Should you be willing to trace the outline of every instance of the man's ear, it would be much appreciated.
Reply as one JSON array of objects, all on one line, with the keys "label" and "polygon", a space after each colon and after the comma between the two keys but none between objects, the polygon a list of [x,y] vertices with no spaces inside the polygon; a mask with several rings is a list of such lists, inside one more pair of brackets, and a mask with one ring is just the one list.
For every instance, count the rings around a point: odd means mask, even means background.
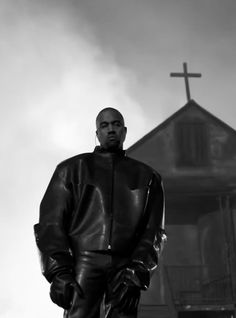
[{"label": "man's ear", "polygon": [[100,142],[99,137],[98,130],[96,130],[95,134],[96,132],[96,137],[99,142]]},{"label": "man's ear", "polygon": [[127,130],[127,127],[124,127],[123,138],[123,142],[126,138]]}]

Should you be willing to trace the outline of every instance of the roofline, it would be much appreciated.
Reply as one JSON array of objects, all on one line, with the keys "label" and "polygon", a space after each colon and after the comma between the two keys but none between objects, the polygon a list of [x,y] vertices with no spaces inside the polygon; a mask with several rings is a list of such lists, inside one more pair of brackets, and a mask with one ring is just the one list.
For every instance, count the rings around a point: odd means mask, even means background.
[{"label": "roofline", "polygon": [[125,151],[129,152],[132,151],[146,142],[146,140],[150,138],[154,135],[166,125],[175,118],[185,111],[185,109],[191,105],[197,106],[199,108],[206,114],[210,116],[221,125],[230,130],[236,135],[236,130],[235,130],[230,126],[208,111],[198,104],[197,104],[195,100],[191,99],[181,108],[175,112],[169,117],[156,127],[153,129],[132,145]]}]

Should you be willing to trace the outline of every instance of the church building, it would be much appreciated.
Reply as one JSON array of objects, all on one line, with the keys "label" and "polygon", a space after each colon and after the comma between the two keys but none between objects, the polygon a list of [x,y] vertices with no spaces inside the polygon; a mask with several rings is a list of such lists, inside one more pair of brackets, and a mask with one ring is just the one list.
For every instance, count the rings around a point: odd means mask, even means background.
[{"label": "church building", "polygon": [[130,147],[127,151],[127,155],[148,164],[158,171],[162,176],[165,189],[166,203],[166,230],[168,238],[158,269],[153,278],[150,289],[142,294],[139,316],[141,318],[179,318],[192,317],[209,318],[213,317],[236,318],[235,310],[236,300],[236,131],[199,105],[193,99],[189,99],[186,105]]}]

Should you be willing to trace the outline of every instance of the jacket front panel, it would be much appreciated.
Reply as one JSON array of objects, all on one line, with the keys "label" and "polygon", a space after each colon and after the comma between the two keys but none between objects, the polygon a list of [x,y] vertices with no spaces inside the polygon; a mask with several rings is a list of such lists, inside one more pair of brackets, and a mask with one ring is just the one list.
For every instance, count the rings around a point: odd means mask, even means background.
[{"label": "jacket front panel", "polygon": [[[147,200],[148,190],[148,185],[152,176],[151,170],[148,174],[146,169],[141,169],[139,164],[135,170],[136,162],[126,157],[113,154],[95,154],[83,160],[83,179],[79,174],[77,167],[78,163],[69,171],[67,183],[71,183],[74,195],[74,208],[70,220],[68,233],[73,246],[73,250],[104,250],[111,249],[112,251],[120,253],[129,252],[133,247],[135,243],[137,229],[145,211],[145,205]],[[73,184],[71,181],[75,178],[75,174],[81,182]]]},{"label": "jacket front panel", "polygon": [[83,250],[104,251],[109,250],[120,255],[127,256],[135,262],[142,263],[148,272],[156,267],[158,262],[158,253],[163,238],[164,222],[164,197],[161,178],[154,170],[142,163],[121,154],[95,152],[94,153],[82,154],[69,159],[58,165],[53,175],[40,205],[40,216],[39,223],[34,226],[37,245],[40,251],[42,270],[45,277],[50,281],[57,271],[73,271],[77,253]]}]

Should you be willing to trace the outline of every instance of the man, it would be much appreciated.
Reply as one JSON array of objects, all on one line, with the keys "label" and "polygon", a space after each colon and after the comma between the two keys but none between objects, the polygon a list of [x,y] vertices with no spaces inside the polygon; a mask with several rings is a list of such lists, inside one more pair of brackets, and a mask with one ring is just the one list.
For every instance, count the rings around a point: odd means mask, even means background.
[{"label": "man", "polygon": [[40,206],[40,216],[39,223],[34,226],[36,241],[41,255],[42,273],[51,284],[50,293],[52,301],[65,309],[64,318],[98,318],[100,314],[100,306],[104,299],[106,318],[117,318],[122,317],[133,318],[137,317],[137,310],[141,290],[146,290],[149,286],[151,274],[157,265],[164,235],[164,198],[161,178],[159,174],[147,165],[126,156],[123,146],[127,130],[125,126],[123,117],[119,111],[113,108],[105,108],[98,115],[96,119],[96,134],[100,144],[92,153],[81,154],[66,160],[58,165],[53,175]]}]

